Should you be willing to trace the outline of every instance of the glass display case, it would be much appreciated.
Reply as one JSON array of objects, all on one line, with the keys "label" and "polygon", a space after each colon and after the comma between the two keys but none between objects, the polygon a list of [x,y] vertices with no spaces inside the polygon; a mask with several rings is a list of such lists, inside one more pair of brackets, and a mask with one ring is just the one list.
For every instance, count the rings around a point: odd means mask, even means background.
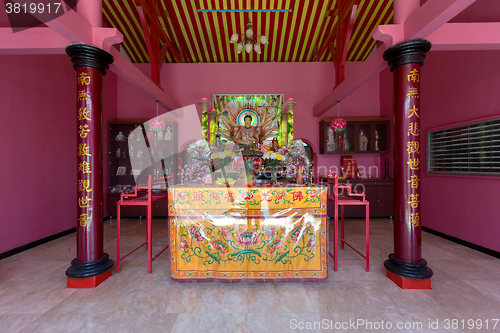
[{"label": "glass display case", "polygon": [[342,132],[336,133],[330,128],[330,124],[334,119],[327,119],[321,120],[319,124],[320,140],[320,154],[327,154],[352,153],[387,153],[389,146],[389,118],[361,118],[359,119],[346,119],[347,124],[346,129]]},{"label": "glass display case", "polygon": [[[108,216],[116,216],[116,206],[120,193],[133,188],[137,184],[147,184],[148,176],[152,175],[154,179],[167,175],[170,181],[177,183],[178,164],[177,141],[178,126],[176,122],[165,120],[165,128],[160,131],[152,131],[147,120],[114,120],[109,122],[109,144],[108,148],[109,160],[109,192],[107,200]],[[145,216],[142,207],[123,207],[122,216]],[[167,210],[166,203],[161,207],[153,207],[153,216],[167,216]],[[135,163],[130,162],[133,158]]]}]

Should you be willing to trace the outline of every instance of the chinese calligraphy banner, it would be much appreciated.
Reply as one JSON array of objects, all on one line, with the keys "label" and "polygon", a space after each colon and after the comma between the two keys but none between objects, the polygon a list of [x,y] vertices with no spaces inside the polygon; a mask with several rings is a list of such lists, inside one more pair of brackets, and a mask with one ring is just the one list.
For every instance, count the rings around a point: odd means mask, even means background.
[{"label": "chinese calligraphy banner", "polygon": [[171,278],[180,280],[201,279],[239,280],[244,279],[267,280],[304,280],[319,281],[327,278],[327,227],[326,202],[327,188],[322,186],[302,187],[189,187],[180,186],[169,189],[169,205],[171,249]]}]

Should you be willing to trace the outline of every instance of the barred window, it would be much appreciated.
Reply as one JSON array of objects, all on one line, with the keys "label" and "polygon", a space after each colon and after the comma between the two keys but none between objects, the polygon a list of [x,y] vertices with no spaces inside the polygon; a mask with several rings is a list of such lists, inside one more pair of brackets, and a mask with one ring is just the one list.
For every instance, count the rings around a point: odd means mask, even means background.
[{"label": "barred window", "polygon": [[493,120],[476,123],[429,132],[427,138],[428,150],[427,169],[428,173],[450,174],[475,175],[492,176],[500,176],[500,119]]}]

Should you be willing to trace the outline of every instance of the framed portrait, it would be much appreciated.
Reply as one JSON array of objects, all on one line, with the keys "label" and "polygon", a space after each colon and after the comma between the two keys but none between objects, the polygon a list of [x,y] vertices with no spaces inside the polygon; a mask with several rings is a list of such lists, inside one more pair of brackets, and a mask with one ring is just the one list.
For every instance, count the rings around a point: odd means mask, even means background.
[{"label": "framed portrait", "polygon": [[127,168],[123,166],[122,166],[118,167],[118,168],[116,172],[116,175],[124,175],[126,174],[126,170]]}]

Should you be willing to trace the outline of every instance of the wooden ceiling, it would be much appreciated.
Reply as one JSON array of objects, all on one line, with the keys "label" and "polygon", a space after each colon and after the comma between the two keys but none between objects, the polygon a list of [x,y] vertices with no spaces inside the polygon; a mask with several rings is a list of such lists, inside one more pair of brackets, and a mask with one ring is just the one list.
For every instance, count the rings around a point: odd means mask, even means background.
[{"label": "wooden ceiling", "polygon": [[[326,40],[338,18],[336,14],[337,2],[346,0],[161,0],[154,0],[160,11],[164,11],[164,16],[159,21],[164,31],[177,50],[182,50],[182,61],[191,63],[208,62],[303,62],[314,61],[315,49],[319,50],[327,44]],[[123,48],[133,63],[149,63],[146,43],[137,7],[134,0],[103,0],[103,18],[108,26],[116,28],[124,35]],[[393,15],[392,0],[360,0],[356,14],[346,61],[364,61],[373,49],[376,43],[371,37],[371,32],[377,25],[390,23]],[[239,55],[236,50],[236,44],[229,43],[232,34],[246,30],[245,25],[250,16],[255,34],[268,36],[269,45],[262,45],[262,53],[258,54],[253,51],[249,54],[244,51]],[[166,54],[165,62],[171,63],[178,62],[170,49]],[[323,53],[319,61],[332,61],[332,54],[328,51]]]}]

